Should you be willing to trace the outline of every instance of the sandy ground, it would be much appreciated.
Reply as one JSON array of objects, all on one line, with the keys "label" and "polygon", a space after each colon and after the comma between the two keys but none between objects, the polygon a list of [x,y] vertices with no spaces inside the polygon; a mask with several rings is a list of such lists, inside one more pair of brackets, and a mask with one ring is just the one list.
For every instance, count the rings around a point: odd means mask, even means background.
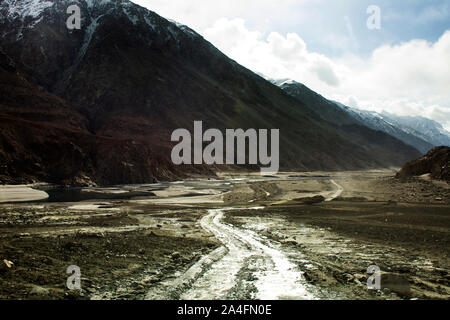
[{"label": "sandy ground", "polygon": [[34,189],[32,185],[8,185],[4,186],[0,186],[0,203],[6,203],[19,202],[32,201],[43,200],[48,198],[48,194],[46,192]]},{"label": "sandy ground", "polygon": [[[273,299],[450,299],[450,258],[450,189],[441,183],[430,181],[425,177],[403,181],[394,180],[392,171],[281,173],[275,177],[261,177],[256,174],[233,176],[223,172],[217,181],[191,181],[169,184],[155,192],[156,197],[139,197],[127,200],[93,200],[78,202],[9,203],[0,205],[0,299]],[[66,268],[71,265],[80,266],[82,290],[68,290]],[[367,290],[367,267],[377,265],[381,271],[381,290]],[[326,201],[307,205],[303,199],[321,194]],[[122,188],[113,188],[114,193],[120,193]],[[126,186],[127,190],[142,187]]]}]

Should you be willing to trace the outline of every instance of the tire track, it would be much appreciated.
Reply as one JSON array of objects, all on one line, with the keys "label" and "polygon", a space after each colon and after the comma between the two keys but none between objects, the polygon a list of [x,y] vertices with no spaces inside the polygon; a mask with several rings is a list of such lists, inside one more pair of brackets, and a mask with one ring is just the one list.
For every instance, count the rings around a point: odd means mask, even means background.
[{"label": "tire track", "polygon": [[[311,299],[312,295],[307,292],[302,282],[302,274],[283,252],[271,245],[252,231],[238,228],[222,222],[225,212],[237,208],[228,208],[226,209],[210,209],[208,215],[203,218],[201,222],[204,228],[215,235],[223,244],[227,251],[223,258],[217,261],[195,282],[189,290],[181,295],[181,299],[220,299],[241,298],[237,296],[229,296],[232,291],[234,295],[236,290],[231,290],[240,282],[246,281],[238,278],[239,271],[247,269],[254,275],[247,288],[254,291],[250,293],[252,299],[270,300],[275,299]],[[241,292],[241,296],[248,296],[250,292]],[[253,266],[245,263],[250,260],[254,261]],[[246,208],[255,210],[262,208]]]},{"label": "tire track", "polygon": [[[302,272],[294,265],[280,248],[281,244],[270,241],[250,230],[237,227],[223,222],[226,211],[237,210],[256,210],[264,207],[211,209],[207,213],[201,220],[201,227],[214,235],[224,245],[203,257],[188,270],[177,278],[163,282],[147,294],[147,299],[158,299],[167,298],[187,300],[205,300],[246,299],[272,300],[285,299],[311,299],[315,297],[307,290],[302,277]],[[324,200],[331,201],[342,194],[343,188],[333,180],[330,181],[338,188]],[[251,274],[251,277],[242,278],[243,274]]]}]

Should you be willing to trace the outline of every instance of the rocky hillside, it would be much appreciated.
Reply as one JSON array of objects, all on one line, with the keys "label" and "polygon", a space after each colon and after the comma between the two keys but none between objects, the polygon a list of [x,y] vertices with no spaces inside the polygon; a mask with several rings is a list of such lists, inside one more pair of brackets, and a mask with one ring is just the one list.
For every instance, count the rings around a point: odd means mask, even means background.
[{"label": "rocky hillside", "polygon": [[[2,134],[9,137],[0,152],[3,179],[18,180],[24,178],[57,181],[87,180],[96,183],[132,183],[180,177],[188,172],[209,173],[210,167],[174,167],[170,161],[170,135],[175,128],[192,129],[194,120],[202,120],[205,128],[268,128],[280,128],[280,163],[282,167],[303,170],[345,170],[397,166],[420,155],[418,151],[394,138],[359,125],[350,124],[345,128],[326,121],[310,109],[306,103],[292,97],[276,86],[231,60],[190,28],[167,20],[148,10],[125,0],[58,0],[5,0],[0,3],[0,34],[4,60],[13,61],[16,69],[10,69],[9,62],[2,65],[3,83],[17,83],[2,93],[7,99],[0,102],[0,115],[8,125],[2,126]],[[66,8],[73,3],[80,6],[82,19],[81,30],[68,30],[66,26]]]},{"label": "rocky hillside", "polygon": [[2,52],[0,53],[0,181],[4,183],[28,183],[36,181],[45,181],[73,185],[110,184],[151,182],[157,179],[171,179],[185,176],[188,172],[206,174],[209,168],[179,168],[172,166],[168,158],[161,157],[170,151],[162,149],[150,149],[148,145],[128,139],[118,139],[92,134],[88,129],[89,121],[72,106],[62,99],[30,83],[24,76],[18,65]]},{"label": "rocky hillside", "polygon": [[404,178],[414,176],[418,176],[426,174],[430,174],[431,178],[435,179],[442,180],[450,181],[450,147],[443,146],[441,147],[437,147],[433,149],[424,156],[416,160],[410,162],[405,165],[397,175],[398,178]]}]

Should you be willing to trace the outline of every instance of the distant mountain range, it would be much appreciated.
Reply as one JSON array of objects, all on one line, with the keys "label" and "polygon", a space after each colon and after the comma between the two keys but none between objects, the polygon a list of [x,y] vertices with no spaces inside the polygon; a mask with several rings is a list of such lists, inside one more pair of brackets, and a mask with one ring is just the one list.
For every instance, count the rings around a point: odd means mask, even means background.
[{"label": "distant mountain range", "polygon": [[[155,13],[126,0],[2,0],[0,4],[0,181],[9,183],[39,181],[78,185],[95,184],[143,183],[164,179],[177,179],[193,174],[209,174],[217,168],[206,166],[174,166],[170,158],[172,144],[170,137],[173,130],[179,128],[192,129],[194,120],[202,120],[205,127],[222,129],[231,128],[280,129],[280,166],[285,169],[308,170],[345,170],[399,166],[421,155],[417,149],[386,133],[372,129],[333,103],[302,87],[303,93],[295,97],[230,59],[190,28],[165,19]],[[66,27],[67,7],[73,4],[80,6],[82,19],[81,30],[70,30]]]},{"label": "distant mountain range", "polygon": [[[352,108],[344,105],[338,102],[328,100],[309,89],[302,84],[292,80],[270,80],[275,84],[297,99],[306,103],[310,108],[321,116],[325,120],[338,124],[351,122],[353,120],[374,130],[378,130],[386,133],[414,147],[424,154],[436,146],[450,146],[450,132],[446,131],[438,122],[423,117],[415,116],[397,116],[386,112],[380,113]],[[339,111],[342,110],[353,119],[350,119]]]},{"label": "distant mountain range", "polygon": [[391,122],[396,126],[400,128],[404,131],[411,134],[421,138],[435,146],[450,146],[450,132],[443,128],[441,124],[433,120],[426,118],[418,116],[398,116],[384,112],[380,116],[386,117],[387,121]]}]

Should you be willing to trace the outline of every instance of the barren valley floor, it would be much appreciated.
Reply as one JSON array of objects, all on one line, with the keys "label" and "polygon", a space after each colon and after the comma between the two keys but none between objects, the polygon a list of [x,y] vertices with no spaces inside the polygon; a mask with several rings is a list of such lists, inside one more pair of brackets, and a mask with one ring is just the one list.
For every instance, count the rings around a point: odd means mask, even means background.
[{"label": "barren valley floor", "polygon": [[[217,180],[202,179],[158,184],[104,188],[88,188],[78,191],[96,195],[96,199],[73,202],[62,202],[49,199],[38,202],[0,204],[0,299],[327,299],[450,299],[450,190],[447,184],[428,180],[424,177],[401,182],[393,178],[393,171],[375,171],[345,172],[284,173],[274,176],[221,174]],[[66,289],[67,269],[70,265],[80,266],[82,291]],[[377,265],[381,271],[381,290],[367,290],[367,267]],[[110,195],[120,195],[132,191],[134,197],[111,200]],[[320,194],[326,201],[304,201]],[[11,268],[4,264],[3,259],[13,262]]]}]

